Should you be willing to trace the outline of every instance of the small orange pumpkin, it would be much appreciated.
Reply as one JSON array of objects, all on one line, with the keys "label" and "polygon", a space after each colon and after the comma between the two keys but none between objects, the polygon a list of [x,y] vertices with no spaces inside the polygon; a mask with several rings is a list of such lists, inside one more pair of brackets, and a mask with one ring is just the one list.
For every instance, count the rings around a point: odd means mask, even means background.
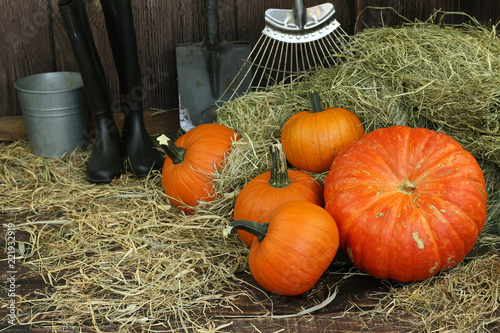
[{"label": "small orange pumpkin", "polygon": [[198,206],[200,202],[209,202],[215,199],[212,184],[214,172],[221,167],[233,143],[241,138],[233,129],[220,124],[210,123],[197,126],[177,139],[175,143],[169,140],[165,148],[167,155],[164,162],[162,173],[162,182],[164,191],[176,207],[188,214],[194,214],[194,207]]},{"label": "small orange pumpkin", "polygon": [[[259,175],[254,178],[246,184],[239,194],[235,203],[234,212],[234,220],[244,219],[262,223],[266,222],[269,215],[276,207],[285,202],[295,200],[303,200],[312,202],[322,207],[324,206],[323,191],[323,186],[310,175],[302,171],[296,170],[287,170],[287,164],[285,155],[283,151],[282,145],[278,143],[270,146],[271,164],[270,170]],[[249,246],[252,244],[254,236],[246,231],[241,230],[237,231],[241,239]]]},{"label": "small orange pumpkin", "polygon": [[337,226],[333,218],[324,208],[307,201],[289,201],[277,207],[269,216],[268,223],[259,223],[242,220],[237,220],[229,223],[233,230],[245,230],[255,235],[249,254],[248,262],[250,270],[254,278],[263,288],[276,294],[292,296],[301,294],[311,289],[330,265],[337,252],[339,244],[339,236]]},{"label": "small orange pumpkin", "polygon": [[323,108],[317,91],[312,91],[311,96],[312,107],[311,111],[303,111],[296,114],[289,118],[282,128],[281,139],[286,156],[291,165],[298,169],[310,172],[320,173],[328,171],[334,158],[339,152],[343,148],[352,142],[356,141],[365,133],[363,125],[357,116],[348,110],[341,108]]}]

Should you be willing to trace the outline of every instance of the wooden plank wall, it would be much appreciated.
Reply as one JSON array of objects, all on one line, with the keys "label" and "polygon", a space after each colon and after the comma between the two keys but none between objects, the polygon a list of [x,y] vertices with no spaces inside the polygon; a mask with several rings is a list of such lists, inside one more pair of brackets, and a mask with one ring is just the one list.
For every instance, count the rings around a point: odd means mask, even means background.
[{"label": "wooden plank wall", "polygon": [[[32,1],[2,0],[2,7],[0,11],[0,44],[3,48],[0,53],[0,116],[22,115],[14,87],[15,81],[25,76],[37,73],[53,71],[79,71],[57,8],[57,0]],[[203,37],[202,0],[132,0],[145,93],[145,109],[153,108],[167,110],[176,109],[178,104],[176,80],[175,45],[182,43],[200,42]],[[400,17],[390,10],[382,11],[368,7],[392,7],[406,18],[426,20],[436,8],[448,11],[463,11],[483,22],[491,21],[496,24],[500,18],[500,3],[495,0],[330,0],[336,8],[337,18],[347,32],[352,34],[366,26],[378,26],[382,21],[388,25],[400,23]],[[220,26],[221,37],[225,40],[239,40],[250,41],[253,45],[257,40],[264,25],[264,11],[268,8],[291,8],[291,0],[219,0]],[[84,0],[91,23],[93,35],[104,66],[112,98],[118,98],[118,82],[107,37],[99,0]],[[307,7],[327,2],[326,0],[304,0]]]}]

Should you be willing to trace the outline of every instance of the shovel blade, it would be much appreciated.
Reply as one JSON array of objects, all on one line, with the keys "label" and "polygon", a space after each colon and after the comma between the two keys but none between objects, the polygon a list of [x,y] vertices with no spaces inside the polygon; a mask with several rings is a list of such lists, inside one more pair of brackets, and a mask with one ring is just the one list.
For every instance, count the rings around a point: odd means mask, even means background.
[{"label": "shovel blade", "polygon": [[[176,55],[181,126],[186,130],[201,124],[215,122],[217,109],[216,102],[227,101],[234,93],[241,94],[247,90],[251,82],[251,77],[242,78],[242,80],[235,80],[243,67],[251,51],[250,44],[246,42],[222,42],[217,45],[215,52],[211,55],[203,43],[180,45],[176,47]],[[211,66],[209,59],[215,55],[217,66]]]}]

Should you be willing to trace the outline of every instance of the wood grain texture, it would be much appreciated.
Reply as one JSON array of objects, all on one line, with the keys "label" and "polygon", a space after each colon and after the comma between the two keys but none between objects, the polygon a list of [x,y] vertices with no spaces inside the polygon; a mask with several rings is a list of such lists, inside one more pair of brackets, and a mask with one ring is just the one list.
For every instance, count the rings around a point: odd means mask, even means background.
[{"label": "wood grain texture", "polygon": [[330,2],[334,5],[335,11],[335,16],[337,20],[341,25],[342,29],[344,29],[350,35],[354,34],[354,25],[356,18],[356,2],[348,0],[335,0]]},{"label": "wood grain texture", "polygon": [[[179,114],[176,110],[156,111],[146,110],[143,114],[146,130],[152,135],[167,134],[176,134],[178,130]],[[5,141],[25,140],[28,139],[28,135],[23,116],[2,116],[0,123],[0,142]],[[124,120],[124,113],[118,112],[114,114],[114,118],[121,133]]]},{"label": "wood grain texture", "polygon": [[500,20],[500,8],[498,0],[482,0],[480,5],[475,2],[473,7],[469,14],[476,18],[481,22],[487,24],[497,24]]},{"label": "wood grain texture", "polygon": [[[412,21],[416,19],[423,21],[427,20],[435,11],[457,12],[463,12],[476,17],[480,21],[486,21],[490,19],[494,22],[498,22],[500,19],[498,2],[494,2],[490,0],[483,0],[474,2],[465,0],[431,0],[425,1],[403,0],[356,0],[356,5],[357,21],[355,25],[355,31],[359,31],[367,27],[379,27],[383,25],[391,26],[400,24],[406,19]],[[467,17],[462,15],[446,15],[444,22],[455,24],[461,23],[467,20]]]},{"label": "wood grain texture", "polygon": [[[404,323],[388,325],[379,318],[370,318],[367,322],[362,315],[363,311],[374,309],[379,303],[381,298],[389,289],[387,281],[378,280],[367,275],[356,275],[346,278],[346,273],[352,269],[352,265],[344,254],[339,254],[329,269],[314,287],[314,292],[296,296],[283,296],[263,291],[248,271],[238,272],[235,277],[253,297],[241,296],[232,300],[233,306],[224,306],[201,309],[197,316],[194,309],[186,309],[193,318],[198,317],[198,325],[205,325],[205,318],[209,318],[217,326],[231,324],[219,332],[322,332],[326,333],[345,332],[365,332],[388,333],[405,332]],[[69,282],[62,279],[50,285],[41,277],[20,262],[16,268],[16,294],[24,298],[35,299],[37,290],[52,290],[58,286]],[[21,223],[26,220],[40,219],[45,220],[54,219],[58,212],[45,212],[45,217],[36,217],[31,214],[18,215],[0,212],[0,230],[4,235],[7,223]],[[45,325],[40,324],[30,328],[30,332],[53,332],[51,320],[54,326],[59,326],[56,332],[74,332],[74,328],[58,325],[57,314],[48,309],[44,315]],[[164,321],[160,320],[149,330],[161,332],[170,329],[176,332],[182,332],[185,323],[170,318]],[[327,299],[333,286],[337,286],[337,294],[332,302],[311,314],[286,318],[278,316],[292,315],[318,304]],[[4,329],[9,332],[25,332],[28,325],[8,327],[6,322],[0,322],[0,332]],[[104,332],[122,332],[116,324],[100,323],[99,328]],[[16,240],[30,242],[30,235],[26,232],[16,231]],[[8,275],[5,260],[0,265],[0,279],[6,282]],[[93,332],[92,322],[89,318],[84,331]],[[6,318],[7,308],[3,306],[0,310],[0,318]],[[143,328],[139,324],[129,331],[141,332]],[[5,239],[0,237],[0,248],[5,248]],[[271,318],[270,314],[278,317]]]},{"label": "wood grain texture", "polygon": [[[0,54],[0,116],[22,115],[13,83],[21,77],[41,72],[79,70],[57,8],[58,0],[30,2],[21,2],[14,0],[3,0],[0,12],[0,41],[5,48]],[[201,42],[204,34],[203,15],[203,0],[152,0],[146,1],[132,0],[144,89],[144,109],[156,108],[166,110],[178,108],[178,99],[175,48],[177,44]],[[336,18],[349,34],[368,26],[379,26],[383,23],[389,25],[401,23],[401,17],[390,11],[382,11],[367,7],[392,7],[410,20],[418,19],[425,20],[436,9],[447,11],[464,11],[476,17],[480,21],[497,23],[500,19],[500,3],[495,0],[417,0],[329,0],[336,7]],[[219,0],[220,35],[223,40],[234,41],[249,41],[252,45],[256,43],[264,26],[264,11],[269,8],[292,8],[291,0]],[[99,0],[81,0],[85,3],[92,30],[92,34],[104,68],[112,101],[119,98],[118,81]],[[323,3],[327,0],[305,0],[306,7]],[[449,16],[450,22],[459,23],[465,17]]]},{"label": "wood grain texture", "polygon": [[20,108],[14,86],[17,80],[27,75],[43,72],[53,68],[53,51],[51,47],[50,24],[49,7],[46,2],[33,2],[3,1],[0,16],[0,44],[2,48],[0,55],[0,116],[20,114]]},{"label": "wood grain texture", "polygon": [[24,140],[28,138],[25,123],[23,117],[19,116],[5,116],[1,118],[0,125],[0,141],[7,141]]},{"label": "wood grain texture", "polygon": [[[402,285],[374,278],[365,274],[355,274],[348,277],[346,273],[356,271],[345,254],[339,251],[332,264],[315,286],[313,291],[297,296],[283,296],[263,291],[248,271],[237,272],[234,277],[253,295],[251,299],[245,295],[232,300],[232,305],[201,309],[202,313],[197,316],[199,325],[206,325],[205,318],[210,318],[215,327],[222,325],[229,325],[217,332],[293,332],[299,333],[314,332],[332,333],[343,332],[355,333],[360,332],[393,333],[414,331],[415,327],[410,325],[417,318],[410,313],[405,314],[398,320],[391,319],[391,310],[393,306],[388,307],[387,317],[382,313],[376,316],[365,312],[375,309],[382,304],[381,300],[391,289]],[[24,299],[34,299],[38,290],[52,290],[58,286],[71,282],[61,279],[52,286],[40,276],[19,262],[16,268],[16,294]],[[0,233],[5,234],[7,223],[21,223],[27,220],[31,221],[56,219],[60,214],[56,211],[46,211],[42,216],[31,213],[18,215],[14,213],[0,213]],[[44,319],[46,324],[31,327],[29,331],[34,333],[53,332],[57,322],[57,313],[51,313],[52,309],[47,309]],[[160,332],[168,331],[183,332],[183,322],[172,320],[158,321],[148,330]],[[334,300],[320,309],[310,314],[285,318],[279,316],[295,314],[325,301],[333,287],[337,287],[337,293]],[[484,255],[498,255],[499,250],[492,247],[474,248],[467,258],[472,258]],[[5,321],[0,323],[0,331],[19,333],[27,331],[28,325],[9,327]],[[121,331],[117,325],[99,321],[98,325],[102,332],[116,332]],[[0,280],[6,281],[8,276],[7,261],[0,261]],[[26,232],[16,231],[16,240],[30,242],[31,236]],[[57,332],[75,332],[75,328],[59,325]],[[88,326],[82,329],[86,332],[96,332],[89,316]],[[143,332],[145,328],[139,325],[128,329],[129,332]],[[5,306],[0,308],[0,318],[6,318],[7,310]],[[6,242],[5,237],[0,237],[0,248],[5,248]],[[186,309],[194,317],[193,309]],[[494,322],[491,332],[496,331]]]}]

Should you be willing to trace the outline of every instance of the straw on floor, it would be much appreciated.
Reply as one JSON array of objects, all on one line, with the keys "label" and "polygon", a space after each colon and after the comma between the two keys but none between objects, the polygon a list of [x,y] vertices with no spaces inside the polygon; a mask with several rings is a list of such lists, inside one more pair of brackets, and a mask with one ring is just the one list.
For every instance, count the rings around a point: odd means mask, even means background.
[{"label": "straw on floor", "polygon": [[[218,172],[214,181],[215,190],[220,196],[211,206],[188,217],[175,209],[162,191],[160,172],[155,172],[144,180],[125,175],[108,185],[92,185],[85,181],[84,171],[89,152],[75,152],[72,156],[60,159],[43,159],[30,154],[27,142],[0,143],[0,210],[30,238],[17,244],[24,265],[34,274],[40,274],[46,280],[47,288],[19,296],[19,321],[52,327],[91,326],[98,330],[108,324],[119,325],[124,332],[137,324],[147,332],[151,324],[164,323],[166,330],[169,322],[187,330],[216,331],[211,318],[205,317],[204,310],[232,304],[237,297],[252,297],[252,291],[234,275],[245,269],[248,250],[235,236],[224,237],[224,230],[231,219],[235,197],[247,181],[269,168],[268,145],[279,140],[281,125],[295,112],[310,109],[309,92],[313,89],[319,90],[324,105],[348,108],[361,118],[367,131],[382,127],[400,124],[426,127],[444,132],[455,138],[478,159],[485,173],[488,193],[488,221],[477,245],[498,245],[500,241],[500,138],[499,133],[500,79],[500,44],[496,27],[486,28],[473,22],[455,27],[428,22],[409,22],[403,26],[368,29],[352,37],[350,54],[342,55],[342,66],[321,70],[292,84],[274,86],[265,91],[250,92],[220,108],[218,121],[235,129],[242,137],[234,146],[225,167]],[[466,262],[447,272],[421,283],[398,285],[381,301],[380,309],[363,315],[360,322],[376,316],[395,322],[400,314],[411,315],[408,324],[418,331],[465,329],[471,332],[484,332],[491,321],[500,321],[498,256],[491,255]],[[468,303],[466,309],[457,307],[455,302]],[[325,174],[317,174],[317,178],[323,181]]]}]

